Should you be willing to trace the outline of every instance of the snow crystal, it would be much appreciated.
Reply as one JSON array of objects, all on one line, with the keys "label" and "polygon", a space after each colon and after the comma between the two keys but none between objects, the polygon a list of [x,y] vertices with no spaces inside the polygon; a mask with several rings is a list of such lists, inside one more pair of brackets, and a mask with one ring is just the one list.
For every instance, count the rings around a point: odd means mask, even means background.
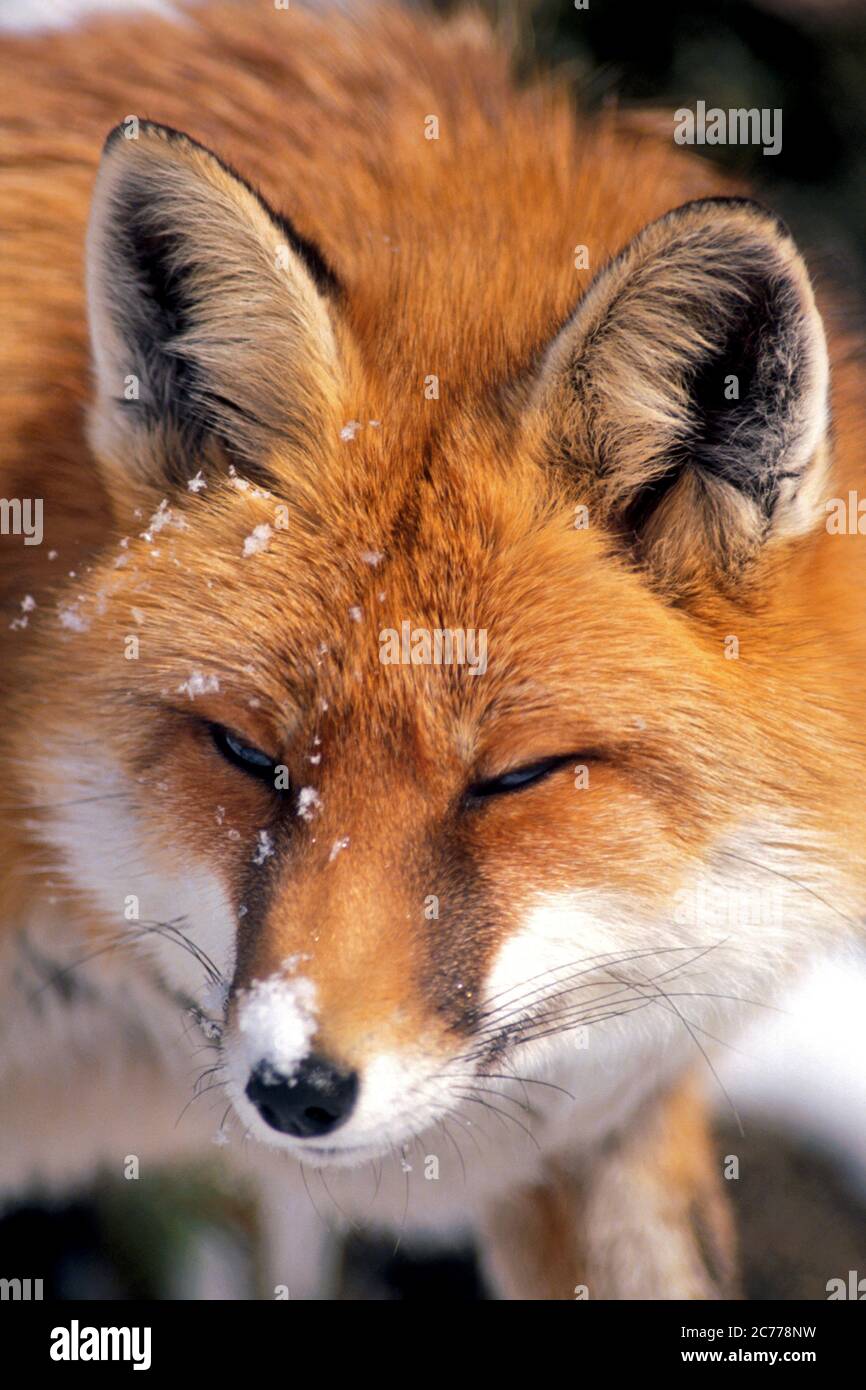
[{"label": "snow crystal", "polygon": [[383,553],[373,550],[366,550],[361,553],[361,558],[364,563],[375,567],[381,563],[384,558]]},{"label": "snow crystal", "polygon": [[222,1023],[205,1015],[198,1008],[194,1008],[189,1011],[200,1028],[205,1038],[209,1041],[216,1042],[221,1040],[223,1035],[223,1027]]},{"label": "snow crystal", "polygon": [[219,678],[214,674],[206,675],[199,671],[194,670],[188,679],[177,687],[177,693],[187,694],[191,701],[200,695],[219,692],[220,688]]},{"label": "snow crystal", "polygon": [[[167,500],[163,498],[157,509],[152,515],[145,530],[140,534],[142,539],[148,542],[166,526],[171,524],[180,529],[186,529],[186,522],[183,517],[174,513]],[[159,554],[158,549],[150,552],[155,555]]]},{"label": "snow crystal", "polygon": [[272,535],[272,527],[265,522],[256,526],[250,535],[245,538],[243,546],[243,556],[246,558],[266,550]]},{"label": "snow crystal", "polygon": [[313,787],[308,786],[301,789],[298,795],[298,816],[309,822],[321,808],[322,803],[318,791]]},{"label": "snow crystal", "polygon": [[199,492],[207,487],[206,481],[203,477],[202,470],[199,470],[194,477],[190,478],[187,483],[187,487],[190,492],[195,493]]},{"label": "snow crystal", "polygon": [[329,863],[334,861],[340,852],[348,847],[350,843],[350,836],[342,836],[335,841],[332,846],[329,855]]},{"label": "snow crystal", "polygon": [[361,607],[353,604],[348,610],[349,616],[353,621],[359,623],[362,621],[363,615]]},{"label": "snow crystal", "polygon": [[268,858],[273,856],[275,852],[273,842],[270,833],[265,829],[257,831],[257,846],[252,861],[255,865],[259,866],[263,864]]},{"label": "snow crystal", "polygon": [[248,494],[253,498],[267,499],[273,496],[271,492],[252,484],[249,480],[238,474],[234,465],[230,465],[228,472],[230,481],[237,491]]},{"label": "snow crystal", "polygon": [[35,599],[30,595],[26,595],[22,600],[20,605],[23,616],[13,619],[9,625],[10,630],[21,630],[28,626],[29,620],[27,615],[37,607]]},{"label": "snow crystal", "polygon": [[87,631],[90,626],[90,621],[81,615],[79,603],[60,605],[58,612],[58,616],[61,626],[71,631],[81,633]]},{"label": "snow crystal", "polygon": [[340,431],[340,439],[347,442],[354,439],[357,433],[361,428],[361,422],[357,420],[350,420]]}]

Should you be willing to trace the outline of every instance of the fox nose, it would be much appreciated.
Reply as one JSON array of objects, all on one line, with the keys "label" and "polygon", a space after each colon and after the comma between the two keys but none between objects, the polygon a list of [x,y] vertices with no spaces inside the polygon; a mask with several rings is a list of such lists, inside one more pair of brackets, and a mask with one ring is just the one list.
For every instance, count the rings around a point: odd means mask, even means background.
[{"label": "fox nose", "polygon": [[246,1095],[266,1123],[277,1131],[298,1138],[312,1138],[330,1133],[347,1119],[355,1105],[358,1089],[358,1073],[339,1069],[321,1056],[311,1053],[295,1070],[291,1076],[284,1076],[265,1063],[260,1064],[252,1074],[246,1087]]}]

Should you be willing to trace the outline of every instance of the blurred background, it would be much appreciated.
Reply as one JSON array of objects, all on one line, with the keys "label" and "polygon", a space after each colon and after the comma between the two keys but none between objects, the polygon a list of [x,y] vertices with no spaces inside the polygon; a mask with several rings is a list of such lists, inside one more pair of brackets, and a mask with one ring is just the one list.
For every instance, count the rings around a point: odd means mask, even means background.
[{"label": "blurred background", "polygon": [[[782,108],[783,136],[780,153],[766,158],[756,146],[705,146],[704,154],[748,181],[790,224],[820,285],[840,286],[850,315],[866,323],[866,9],[865,0],[651,0],[592,0],[581,10],[570,0],[489,0],[484,7],[510,44],[518,76],[555,68],[570,82],[578,103],[591,107],[613,102],[636,112],[656,111],[668,122],[679,107]],[[740,1156],[740,1180],[728,1183],[740,1230],[746,1298],[824,1299],[827,1279],[866,1271],[866,965],[854,955],[822,963],[722,1061],[709,1086],[717,1099],[719,1152]],[[45,1204],[37,1194],[0,1219],[2,1267],[44,1271],[48,1298],[244,1298],[268,1295],[261,1282],[256,1211],[250,1196],[224,1187],[217,1171],[198,1170],[130,1183],[106,1182],[66,1205]],[[484,1296],[470,1250],[431,1260],[402,1247],[351,1239],[341,1262],[343,1296],[370,1299],[472,1299]],[[173,8],[165,0],[0,0],[0,30],[75,24],[86,11]]]}]

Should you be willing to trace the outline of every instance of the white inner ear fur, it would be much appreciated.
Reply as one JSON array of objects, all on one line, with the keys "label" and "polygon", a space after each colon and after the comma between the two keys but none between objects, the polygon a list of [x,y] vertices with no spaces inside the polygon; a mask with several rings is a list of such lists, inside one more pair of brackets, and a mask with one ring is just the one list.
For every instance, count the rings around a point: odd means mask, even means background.
[{"label": "white inner ear fur", "polygon": [[[804,262],[792,240],[770,215],[755,206],[721,201],[686,205],[645,228],[598,276],[549,350],[535,390],[534,403],[551,450],[572,468],[592,511],[616,528],[631,506],[661,481],[668,489],[640,525],[644,552],[659,570],[688,583],[705,563],[736,568],[766,538],[788,539],[813,529],[822,517],[827,478],[829,363],[824,330]],[[735,371],[742,342],[750,345],[743,364],[755,370],[745,396],[720,396],[705,418],[703,396],[691,397],[693,373]],[[752,338],[740,336],[758,323],[762,331]],[[680,459],[679,476],[665,483]],[[708,419],[710,432],[704,439],[700,430]]]}]

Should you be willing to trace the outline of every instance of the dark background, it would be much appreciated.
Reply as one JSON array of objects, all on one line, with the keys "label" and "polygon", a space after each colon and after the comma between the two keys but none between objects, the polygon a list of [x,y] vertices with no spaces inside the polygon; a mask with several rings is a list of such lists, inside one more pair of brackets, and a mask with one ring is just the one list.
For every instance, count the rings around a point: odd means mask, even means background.
[{"label": "dark background", "polygon": [[[514,49],[518,71],[558,68],[572,81],[577,101],[589,107],[615,101],[624,109],[655,109],[672,124],[672,112],[703,100],[709,108],[782,108],[783,143],[779,155],[764,157],[759,146],[704,146],[702,154],[752,183],[757,195],[772,204],[789,222],[819,277],[826,274],[851,287],[866,305],[866,4],[863,0],[723,0],[703,4],[688,0],[589,0],[588,10],[578,10],[567,0],[482,0],[482,6],[505,31]],[[450,12],[460,6],[440,0],[439,8]]]}]

